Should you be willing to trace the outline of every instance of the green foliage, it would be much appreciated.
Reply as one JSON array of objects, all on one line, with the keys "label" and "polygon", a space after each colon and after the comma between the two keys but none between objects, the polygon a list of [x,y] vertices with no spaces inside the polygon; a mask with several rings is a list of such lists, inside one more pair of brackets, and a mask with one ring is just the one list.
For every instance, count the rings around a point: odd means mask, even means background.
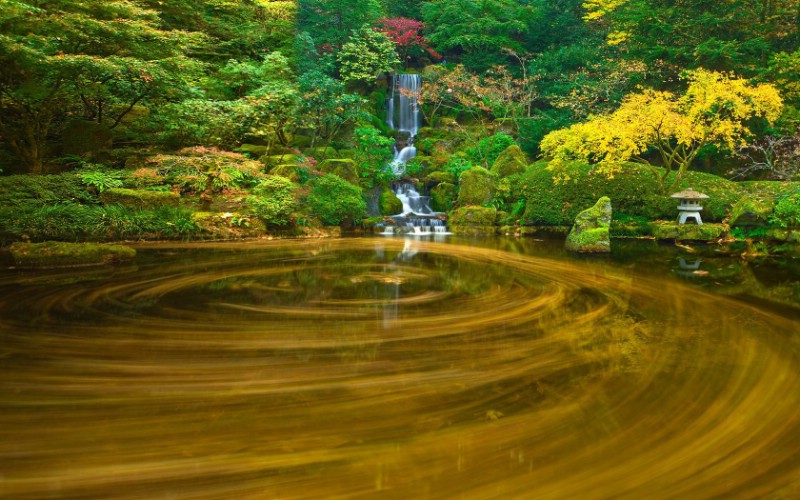
[{"label": "green foliage", "polygon": [[305,200],[309,210],[325,225],[339,225],[344,222],[360,220],[366,213],[366,204],[362,197],[360,188],[333,174],[328,174],[324,176],[314,179],[309,182],[311,189]]},{"label": "green foliage", "polygon": [[400,62],[396,52],[394,43],[386,34],[378,32],[365,25],[359,31],[354,31],[337,55],[337,59],[340,65],[340,75],[344,82],[358,81],[372,84],[381,72],[391,72]]},{"label": "green foliage", "polygon": [[773,215],[770,219],[770,223],[783,228],[800,226],[800,188],[778,200],[775,206]]},{"label": "green foliage", "polygon": [[357,147],[354,155],[357,165],[362,188],[368,189],[374,186],[384,185],[395,176],[389,166],[392,157],[391,148],[395,141],[385,136],[376,128],[372,127],[359,127],[353,132]]},{"label": "green foliage", "polygon": [[68,202],[42,206],[26,205],[18,208],[0,207],[0,242],[19,241],[24,237],[34,241],[56,240],[61,241],[108,241],[145,238],[150,239],[188,239],[199,235],[199,229],[192,219],[191,211],[178,207],[163,206],[148,210],[124,207],[120,205],[101,206],[91,205],[83,205]]},{"label": "green foliage", "polygon": [[[594,173],[589,165],[573,162],[568,166],[571,181],[554,183],[554,173],[547,169],[545,162],[538,162],[530,167],[519,179],[527,206],[522,220],[525,224],[562,226],[571,225],[581,207],[591,206],[600,196],[609,196],[613,201],[615,214],[620,215],[624,214],[644,217],[650,220],[674,220],[677,216],[677,202],[666,195],[655,195],[657,182],[647,167],[628,163],[625,168],[626,174],[611,178]],[[713,175],[697,172],[688,172],[675,189],[679,190],[691,187],[710,196],[703,204],[704,208],[702,216],[704,221],[720,221],[727,217],[730,209],[742,195],[742,189],[738,184]]]},{"label": "green foliage", "polygon": [[463,63],[470,69],[484,70],[493,65],[502,63],[508,58],[507,49],[519,51],[524,49],[520,42],[525,34],[527,26],[522,20],[528,18],[529,7],[513,0],[441,0],[424,3],[421,8],[425,24],[430,30],[428,38],[438,52],[451,52],[460,54]]},{"label": "green foliage", "polygon": [[504,133],[498,133],[480,140],[476,146],[468,148],[466,151],[469,158],[473,163],[489,168],[493,165],[501,153],[511,146],[516,144],[512,137]]},{"label": "green foliage", "polygon": [[0,177],[0,207],[5,206],[13,208],[28,205],[40,206],[62,202],[71,202],[85,204],[95,204],[99,202],[95,194],[88,191],[82,181],[73,173],[65,173],[38,176],[24,175],[16,175]]},{"label": "green foliage", "polygon": [[384,17],[385,9],[378,0],[300,0],[297,18],[298,31],[310,33],[313,37],[316,45],[337,48],[342,47],[351,32],[359,29],[365,25],[372,25],[379,19]]},{"label": "green foliage", "polygon": [[447,162],[444,166],[444,171],[454,176],[457,181],[460,178],[463,172],[469,170],[475,166],[471,162],[467,160],[462,158],[454,157]]},{"label": "green foliage", "polygon": [[247,198],[247,203],[251,210],[269,226],[284,226],[290,223],[297,205],[296,193],[297,187],[291,180],[276,175],[265,177],[253,190]]},{"label": "green foliage", "polygon": [[76,174],[83,184],[95,190],[96,192],[101,193],[111,188],[120,188],[123,184],[124,172],[117,169],[111,169],[102,165],[94,164],[86,164],[76,170]]},{"label": "green foliage", "polygon": [[311,147],[316,147],[318,140],[328,145],[344,126],[356,124],[363,115],[361,108],[366,103],[360,96],[346,92],[344,84],[318,71],[314,71],[302,75],[299,79],[299,87],[301,94],[301,101],[299,109],[303,122],[309,128],[312,135]]}]

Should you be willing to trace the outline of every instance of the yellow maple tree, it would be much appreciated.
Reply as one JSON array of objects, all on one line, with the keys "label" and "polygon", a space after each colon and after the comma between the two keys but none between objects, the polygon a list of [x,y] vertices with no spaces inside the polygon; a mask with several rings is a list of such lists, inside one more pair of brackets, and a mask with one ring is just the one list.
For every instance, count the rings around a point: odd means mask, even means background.
[{"label": "yellow maple tree", "polygon": [[[734,75],[699,69],[685,73],[689,86],[681,97],[669,92],[646,89],[626,97],[617,111],[552,132],[544,137],[540,146],[544,156],[551,159],[549,167],[555,171],[557,181],[569,180],[566,164],[577,159],[594,165],[596,171],[612,177],[624,171],[625,162],[632,161],[647,165],[658,180],[660,192],[664,193],[668,187],[664,184],[671,171],[677,173],[668,189],[674,189],[703,147],[714,144],[733,150],[744,145],[751,132],[747,125],[751,119],[759,117],[771,122],[778,118],[782,108],[780,93],[770,84],[753,84]],[[650,162],[651,157],[659,158],[657,162]]]}]

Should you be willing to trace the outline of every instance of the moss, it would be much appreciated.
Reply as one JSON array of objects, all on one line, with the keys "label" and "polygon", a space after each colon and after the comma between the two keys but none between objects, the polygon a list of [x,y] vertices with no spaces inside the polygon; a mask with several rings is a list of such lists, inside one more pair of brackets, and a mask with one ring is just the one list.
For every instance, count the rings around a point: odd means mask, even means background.
[{"label": "moss", "polygon": [[495,208],[478,206],[465,206],[454,210],[450,215],[448,221],[448,225],[453,226],[493,226],[495,222],[497,211]]},{"label": "moss", "polygon": [[774,240],[793,243],[800,243],[800,230],[794,230],[782,228],[772,228],[767,230],[767,238]]},{"label": "moss", "polygon": [[651,235],[650,222],[645,217],[623,214],[619,214],[614,217],[609,228],[610,236],[617,237],[642,237]]},{"label": "moss", "polygon": [[60,267],[95,265],[117,262],[130,261],[135,257],[136,251],[129,246],[92,243],[70,243],[49,241],[40,243],[13,243],[9,249],[17,266],[31,268]]},{"label": "moss", "polygon": [[426,184],[430,184],[437,185],[442,183],[456,184],[456,175],[451,172],[438,171],[432,173],[425,177]]},{"label": "moss", "polygon": [[506,177],[518,173],[524,172],[528,164],[527,158],[518,145],[513,144],[502,151],[493,164],[490,171],[497,177]]},{"label": "moss", "polygon": [[101,201],[105,205],[119,204],[127,207],[147,209],[163,206],[178,206],[180,201],[179,195],[170,191],[157,191],[139,190],[123,188],[113,188],[107,190],[100,194]]},{"label": "moss", "polygon": [[355,185],[359,185],[359,177],[355,161],[353,159],[327,159],[320,162],[317,166],[318,170],[326,174],[333,174]]},{"label": "moss", "polygon": [[731,207],[729,222],[731,226],[738,225],[752,226],[757,225],[765,225],[773,211],[774,207],[774,199],[760,199],[749,194],[744,196]]},{"label": "moss", "polygon": [[454,207],[458,194],[457,188],[453,183],[443,182],[430,190],[430,203],[431,209],[437,212],[449,212]]},{"label": "moss", "polygon": [[294,182],[300,182],[301,178],[300,171],[298,166],[294,164],[280,164],[282,165],[277,165],[270,170],[270,174],[286,178]]},{"label": "moss", "polygon": [[22,205],[47,205],[69,201],[80,203],[95,204],[99,202],[98,198],[88,191],[78,176],[73,173],[63,173],[52,175],[13,175],[0,177],[0,206],[20,207]]},{"label": "moss", "polygon": [[[526,201],[526,208],[522,219],[525,224],[540,225],[562,225],[571,224],[581,207],[589,206],[601,196],[610,196],[614,201],[614,213],[645,217],[649,220],[671,220],[677,217],[677,201],[669,197],[669,193],[659,196],[656,179],[647,167],[636,164],[624,164],[624,173],[611,178],[593,172],[589,165],[574,162],[567,170],[570,180],[555,183],[552,172],[546,169],[546,162],[537,162],[529,167],[516,182],[523,185],[521,191]],[[676,190],[680,190],[691,187],[710,196],[704,203],[703,221],[718,222],[726,218],[731,207],[741,198],[743,191],[738,184],[710,174],[688,171]]]},{"label": "moss", "polygon": [[610,251],[610,236],[609,231],[611,220],[611,200],[607,197],[601,197],[591,208],[584,210],[577,215],[575,223],[567,237],[566,242],[567,250],[583,253],[606,253]]},{"label": "moss", "polygon": [[402,213],[403,209],[403,203],[390,189],[386,188],[381,193],[379,199],[380,214],[384,216],[394,215]]},{"label": "moss", "polygon": [[247,144],[243,144],[234,151],[245,154],[252,158],[260,158],[267,155],[269,152],[269,148],[263,145]]},{"label": "moss", "polygon": [[724,224],[717,224],[705,223],[701,225],[691,224],[685,224],[681,225],[676,222],[658,221],[650,223],[650,230],[652,235],[657,239],[678,240],[703,241],[714,241],[726,234],[728,230],[728,226]]},{"label": "moss", "polygon": [[331,158],[337,158],[338,154],[335,148],[329,147],[315,147],[313,148],[308,148],[303,150],[303,152],[306,156],[310,156],[318,160],[323,160]]},{"label": "moss", "polygon": [[259,157],[259,161],[265,165],[268,170],[273,169],[279,165],[295,165],[299,164],[299,160],[297,155],[292,153],[286,153],[288,154],[270,155]]},{"label": "moss", "polygon": [[489,171],[481,167],[472,167],[461,174],[459,182],[459,186],[458,205],[462,206],[475,205],[484,205],[489,203],[493,196],[493,177]]}]

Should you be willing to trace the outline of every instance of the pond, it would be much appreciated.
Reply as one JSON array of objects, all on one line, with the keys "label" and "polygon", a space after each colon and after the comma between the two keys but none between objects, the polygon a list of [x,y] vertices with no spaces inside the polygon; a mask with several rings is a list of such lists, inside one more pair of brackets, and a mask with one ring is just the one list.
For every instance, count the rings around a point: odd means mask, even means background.
[{"label": "pond", "polygon": [[800,491],[800,275],[796,259],[742,261],[705,249],[682,249],[650,242],[621,242],[611,257],[580,258],[563,252],[560,241],[504,238],[475,241],[442,236],[439,241],[381,237],[303,241],[269,241],[216,244],[143,244],[133,264],[100,269],[0,272],[0,497],[19,499],[190,498],[194,499],[297,498],[798,498]]}]

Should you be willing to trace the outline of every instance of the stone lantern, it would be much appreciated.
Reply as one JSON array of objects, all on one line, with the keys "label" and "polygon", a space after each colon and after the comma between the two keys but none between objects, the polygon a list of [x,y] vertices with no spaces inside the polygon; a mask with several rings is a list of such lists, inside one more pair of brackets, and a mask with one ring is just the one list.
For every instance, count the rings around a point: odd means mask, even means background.
[{"label": "stone lantern", "polygon": [[702,222],[700,212],[703,208],[700,204],[700,200],[709,198],[709,196],[693,190],[691,187],[681,192],[677,193],[671,195],[671,198],[675,198],[680,200],[680,204],[677,208],[679,212],[678,217],[678,224],[685,224],[688,218],[693,218],[697,225],[702,225]]}]

